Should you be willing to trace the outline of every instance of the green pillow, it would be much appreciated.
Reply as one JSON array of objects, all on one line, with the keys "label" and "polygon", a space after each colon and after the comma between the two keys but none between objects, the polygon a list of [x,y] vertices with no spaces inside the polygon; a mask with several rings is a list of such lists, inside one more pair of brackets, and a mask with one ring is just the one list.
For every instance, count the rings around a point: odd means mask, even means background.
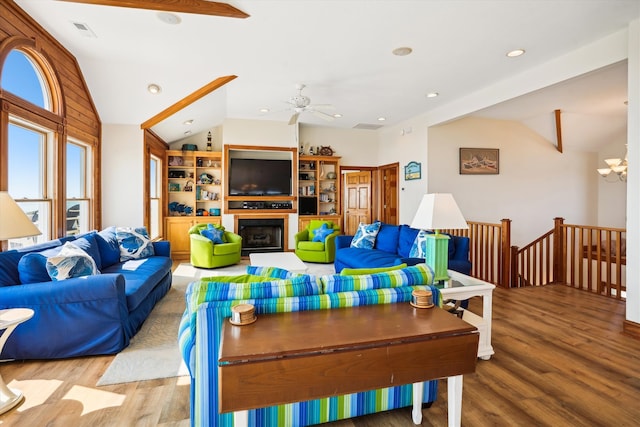
[{"label": "green pillow", "polygon": [[390,271],[402,269],[407,267],[407,263],[401,263],[403,264],[392,266],[386,267],[364,268],[346,268],[342,269],[340,275],[363,275],[372,274]]}]

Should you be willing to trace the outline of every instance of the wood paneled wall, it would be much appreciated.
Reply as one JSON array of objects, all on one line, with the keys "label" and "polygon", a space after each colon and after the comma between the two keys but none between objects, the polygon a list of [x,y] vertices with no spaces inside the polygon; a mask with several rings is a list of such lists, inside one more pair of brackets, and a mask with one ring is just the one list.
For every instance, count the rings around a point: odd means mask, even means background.
[{"label": "wood paneled wall", "polygon": [[[32,53],[45,73],[50,86],[58,90],[53,99],[54,114],[27,103],[21,103],[10,93],[0,91],[0,100],[4,114],[0,114],[0,129],[7,129],[8,113],[13,113],[29,119],[42,119],[57,124],[54,128],[58,134],[58,151],[64,154],[64,147],[67,137],[74,138],[92,145],[94,149],[93,163],[94,213],[93,224],[94,228],[101,228],[101,183],[100,179],[101,173],[101,122],[76,58],[32,18],[11,0],[3,0],[0,4],[0,65],[13,48],[22,48]],[[6,189],[6,167],[7,151],[6,132],[0,132],[0,153],[2,157],[0,164],[0,189]],[[64,188],[64,174],[58,173],[58,180],[62,180],[55,186],[59,190]],[[57,163],[64,169],[64,161]]]}]

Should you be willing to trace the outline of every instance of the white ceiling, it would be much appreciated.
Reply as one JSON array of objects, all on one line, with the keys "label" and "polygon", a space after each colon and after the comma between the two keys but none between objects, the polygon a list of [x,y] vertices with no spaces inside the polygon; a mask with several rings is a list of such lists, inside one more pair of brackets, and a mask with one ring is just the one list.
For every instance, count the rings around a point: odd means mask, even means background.
[{"label": "white ceiling", "polygon": [[[185,136],[184,119],[195,119],[191,129],[196,133],[219,124],[222,117],[288,121],[287,101],[295,92],[296,82],[308,85],[303,93],[311,98],[312,104],[332,104],[342,116],[328,125],[347,129],[359,124],[392,125],[443,105],[455,99],[536,66],[627,27],[628,22],[640,16],[640,0],[496,0],[492,1],[476,0],[368,0],[245,0],[228,2],[251,16],[241,19],[178,13],[180,25],[165,24],[154,11],[81,4],[50,0],[14,0],[20,6],[76,56],[103,123],[138,125],[220,76],[235,75],[239,77],[158,128],[158,134],[170,142]],[[555,108],[563,110],[563,124],[566,146],[577,141],[590,151],[600,143],[592,136],[620,132],[620,126],[626,126],[626,63],[547,90],[477,113],[488,117],[521,120],[545,136]],[[594,129],[578,126],[586,132],[573,136],[569,132],[577,118],[587,118]],[[82,36],[72,23],[84,23],[96,34],[96,39]],[[302,123],[327,125],[326,121],[306,113],[299,116]],[[403,46],[410,46],[414,53],[403,57],[393,56],[391,50]],[[515,60],[505,57],[506,51],[522,47],[528,52]],[[160,95],[150,95],[145,89],[150,82],[162,86]],[[427,99],[426,93],[439,91],[440,97]],[[270,108],[270,113],[260,113],[260,108]],[[555,141],[555,127],[549,139]]]}]

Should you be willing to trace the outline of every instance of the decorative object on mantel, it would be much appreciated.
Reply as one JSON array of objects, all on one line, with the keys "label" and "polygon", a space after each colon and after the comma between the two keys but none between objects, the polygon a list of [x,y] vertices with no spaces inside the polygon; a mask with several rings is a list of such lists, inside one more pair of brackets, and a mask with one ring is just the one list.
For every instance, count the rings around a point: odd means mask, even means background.
[{"label": "decorative object on mantel", "polygon": [[255,315],[255,307],[251,304],[239,304],[231,308],[232,314],[229,320],[231,324],[239,326],[246,325],[253,323],[258,319]]},{"label": "decorative object on mantel", "polygon": [[206,151],[212,151],[212,135],[210,131],[209,131],[207,136],[207,140]]},{"label": "decorative object on mantel", "polygon": [[410,161],[405,167],[405,180],[414,180],[421,179],[421,163],[413,161]]},{"label": "decorative object on mantel", "polygon": [[319,154],[323,156],[332,156],[334,152],[333,153],[333,149],[329,146],[321,146],[319,150]]},{"label": "decorative object on mantel", "polygon": [[459,153],[459,173],[462,175],[476,175],[499,174],[499,149],[477,148],[460,148]]},{"label": "decorative object on mantel", "polygon": [[[614,177],[616,176],[621,181],[626,181],[627,176],[628,158],[628,148],[625,154],[624,159],[614,158],[604,159],[605,163],[609,166],[606,168],[598,168],[597,171],[602,177],[606,178],[613,172],[615,173]],[[627,144],[624,145],[627,146]]]},{"label": "decorative object on mantel", "polygon": [[425,251],[425,263],[434,271],[434,282],[445,281],[449,279],[447,270],[448,264],[448,244],[449,236],[440,233],[440,229],[468,229],[467,223],[451,194],[437,193],[439,194],[428,194],[424,195],[413,220],[410,226],[421,230],[431,230],[435,233],[426,233],[424,237]]}]

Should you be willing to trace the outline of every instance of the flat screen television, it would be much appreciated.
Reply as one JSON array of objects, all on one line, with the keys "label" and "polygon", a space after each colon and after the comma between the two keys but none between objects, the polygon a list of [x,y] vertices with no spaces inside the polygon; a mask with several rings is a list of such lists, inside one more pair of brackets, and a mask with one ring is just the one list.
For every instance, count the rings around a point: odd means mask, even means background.
[{"label": "flat screen television", "polygon": [[231,158],[229,168],[229,195],[236,196],[269,196],[284,195],[288,196],[292,195],[292,160],[261,159]]}]

